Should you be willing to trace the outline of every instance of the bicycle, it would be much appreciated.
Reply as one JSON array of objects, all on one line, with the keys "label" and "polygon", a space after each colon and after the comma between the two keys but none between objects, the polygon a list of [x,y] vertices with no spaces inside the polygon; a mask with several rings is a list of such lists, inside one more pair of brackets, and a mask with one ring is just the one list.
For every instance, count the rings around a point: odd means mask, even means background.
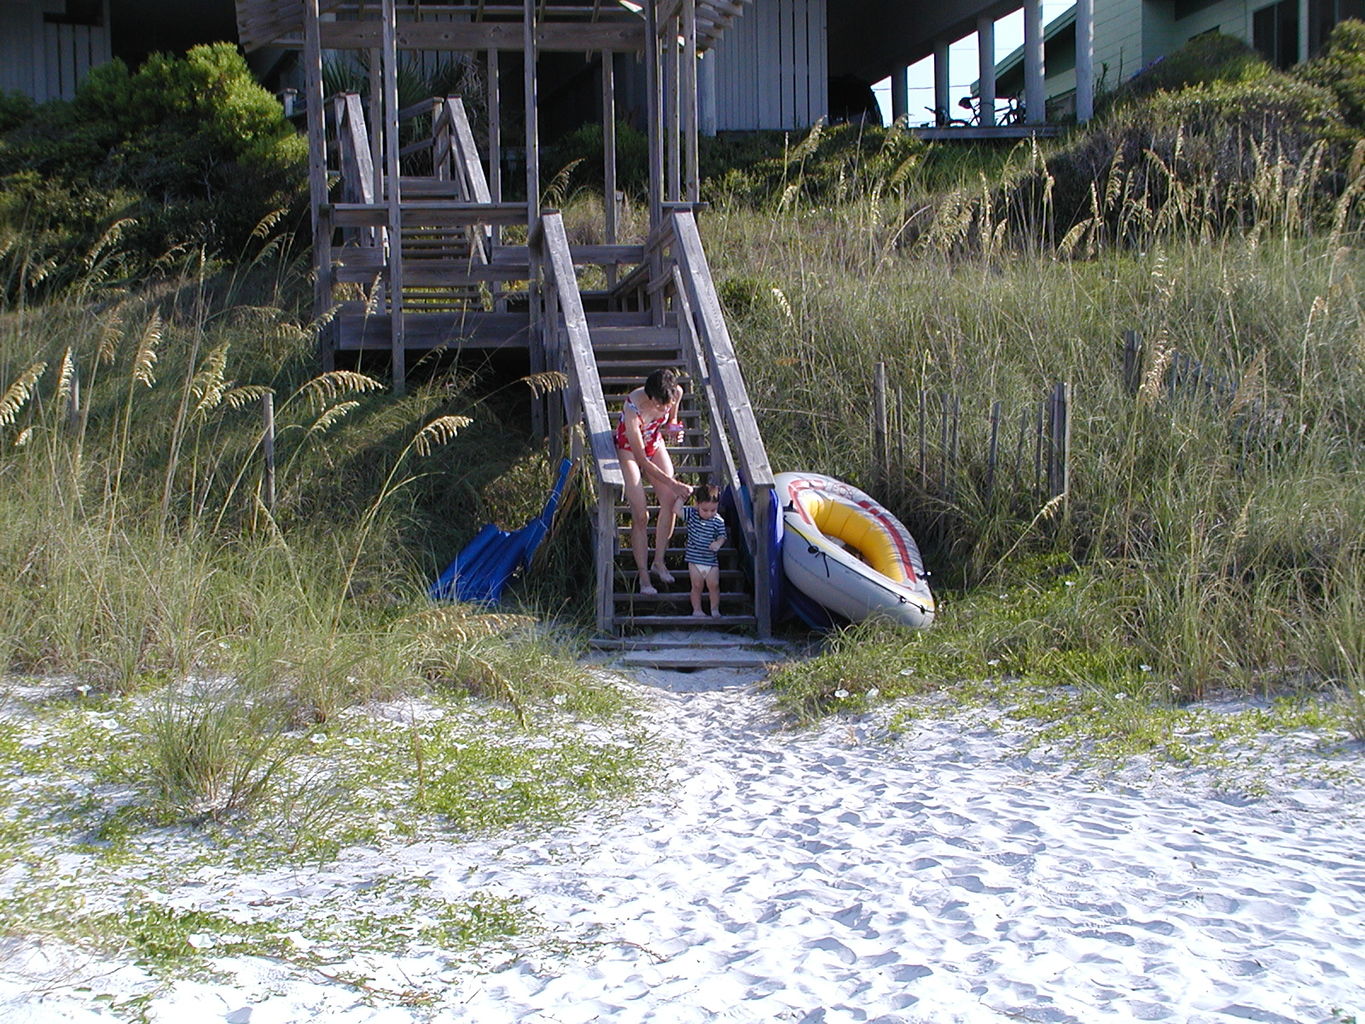
[{"label": "bicycle", "polygon": [[947,108],[925,107],[934,117],[933,127],[972,127],[973,121],[950,117]]}]

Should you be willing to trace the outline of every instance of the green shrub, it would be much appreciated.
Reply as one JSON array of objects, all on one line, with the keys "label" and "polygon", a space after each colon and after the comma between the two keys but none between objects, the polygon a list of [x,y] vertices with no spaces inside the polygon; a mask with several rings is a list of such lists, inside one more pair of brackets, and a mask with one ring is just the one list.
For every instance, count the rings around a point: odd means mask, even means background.
[{"label": "green shrub", "polygon": [[[601,192],[605,176],[603,131],[601,124],[586,124],[561,138],[548,148],[547,157],[542,166],[552,176],[571,166],[572,170],[563,189],[567,194],[582,188]],[[648,186],[648,137],[619,120],[616,126],[616,188],[630,195],[642,198]]]},{"label": "green shrub", "polygon": [[1334,92],[1349,125],[1358,130],[1365,130],[1365,21],[1347,20],[1336,25],[1319,55],[1299,69],[1299,73],[1306,81]]},{"label": "green shrub", "polygon": [[32,117],[35,107],[33,101],[21,93],[0,90],[0,133],[6,132],[25,122]]},{"label": "green shrub", "polygon": [[1219,33],[1214,33],[1194,38],[1172,53],[1159,59],[1106,95],[1107,106],[1122,106],[1163,91],[1177,91],[1191,86],[1221,82],[1254,82],[1264,77],[1272,70],[1256,50],[1240,39]]},{"label": "green shrub", "polygon": [[[72,101],[47,104],[43,117],[27,120],[0,143],[0,188],[7,227],[39,232],[38,244],[22,255],[30,262],[50,262],[71,268],[71,257],[96,245],[115,219],[123,219],[121,245],[137,255],[127,269],[146,268],[168,251],[206,249],[209,255],[237,255],[261,220],[299,200],[305,178],[306,142],[284,118],[280,106],[253,79],[242,57],[228,43],[196,47],[183,58],[154,54],[135,72],[118,59],[93,70]],[[16,274],[12,265],[0,269],[11,282]],[[100,203],[101,194],[118,195],[116,202]],[[63,202],[61,193],[71,193],[74,203]]]},{"label": "green shrub", "polygon": [[[1157,91],[1139,102],[1117,107],[1072,145],[1047,158],[1047,172],[1052,178],[1053,219],[1059,239],[1070,227],[1093,215],[1095,202],[1103,197],[1113,167],[1124,170],[1124,199],[1155,214],[1180,187],[1191,186],[1200,191],[1200,209],[1218,211],[1239,220],[1247,216],[1247,185],[1272,166],[1279,175],[1294,174],[1316,145],[1332,147],[1345,142],[1339,105],[1330,90],[1268,69],[1240,80],[1201,83],[1175,91]],[[1028,178],[1019,189],[1026,197],[1037,186]],[[1325,174],[1318,183],[1326,190],[1333,182]]]}]

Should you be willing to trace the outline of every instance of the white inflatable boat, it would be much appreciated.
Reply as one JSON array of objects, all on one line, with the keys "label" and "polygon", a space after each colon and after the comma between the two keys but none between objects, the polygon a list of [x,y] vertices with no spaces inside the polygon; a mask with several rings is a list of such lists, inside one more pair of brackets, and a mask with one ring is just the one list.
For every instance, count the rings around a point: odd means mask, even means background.
[{"label": "white inflatable boat", "polygon": [[782,565],[788,582],[812,600],[852,622],[880,615],[914,628],[929,627],[935,616],[935,602],[927,585],[921,555],[909,531],[890,512],[859,489],[830,477],[813,473],[784,473],[776,475],[776,492],[783,516]]}]

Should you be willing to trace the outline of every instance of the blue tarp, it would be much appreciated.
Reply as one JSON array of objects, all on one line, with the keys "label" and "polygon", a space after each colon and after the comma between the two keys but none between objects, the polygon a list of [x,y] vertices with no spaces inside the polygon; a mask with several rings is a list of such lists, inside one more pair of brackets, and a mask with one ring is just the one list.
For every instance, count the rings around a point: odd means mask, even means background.
[{"label": "blue tarp", "polygon": [[517,570],[528,565],[534,552],[548,531],[563,493],[572,465],[566,458],[560,465],[558,476],[542,513],[520,529],[512,532],[502,530],[493,524],[486,524],[429,588],[429,596],[435,600],[454,600],[495,604],[500,601],[503,588]]}]

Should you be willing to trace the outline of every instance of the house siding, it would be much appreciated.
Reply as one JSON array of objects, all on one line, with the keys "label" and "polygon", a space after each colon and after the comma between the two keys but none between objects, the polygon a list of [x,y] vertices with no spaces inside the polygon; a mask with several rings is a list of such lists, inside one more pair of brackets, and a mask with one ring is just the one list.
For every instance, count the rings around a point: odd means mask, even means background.
[{"label": "house siding", "polygon": [[1195,36],[1213,30],[1251,42],[1250,14],[1254,8],[1241,0],[1222,0],[1177,20],[1170,0],[1116,0],[1107,4],[1100,0],[1095,9],[1095,69],[1104,86],[1112,88],[1135,74],[1149,63],[1181,46]]},{"label": "house siding", "polygon": [[1094,64],[1096,74],[1105,87],[1112,87],[1136,73],[1144,65],[1143,52],[1142,7],[1141,0],[1120,0],[1112,3],[1096,3],[1094,19],[1094,37],[1095,41]]},{"label": "house siding", "polygon": [[66,6],[63,0],[9,0],[0,3],[0,89],[22,93],[39,102],[74,97],[76,89],[91,68],[111,59],[108,2],[104,4],[102,24],[94,26],[65,24],[45,21],[44,14],[63,14]]},{"label": "house siding", "polygon": [[807,127],[827,112],[827,86],[826,0],[753,0],[716,45],[706,61],[715,61],[707,80],[713,91],[716,130],[795,129]]}]

